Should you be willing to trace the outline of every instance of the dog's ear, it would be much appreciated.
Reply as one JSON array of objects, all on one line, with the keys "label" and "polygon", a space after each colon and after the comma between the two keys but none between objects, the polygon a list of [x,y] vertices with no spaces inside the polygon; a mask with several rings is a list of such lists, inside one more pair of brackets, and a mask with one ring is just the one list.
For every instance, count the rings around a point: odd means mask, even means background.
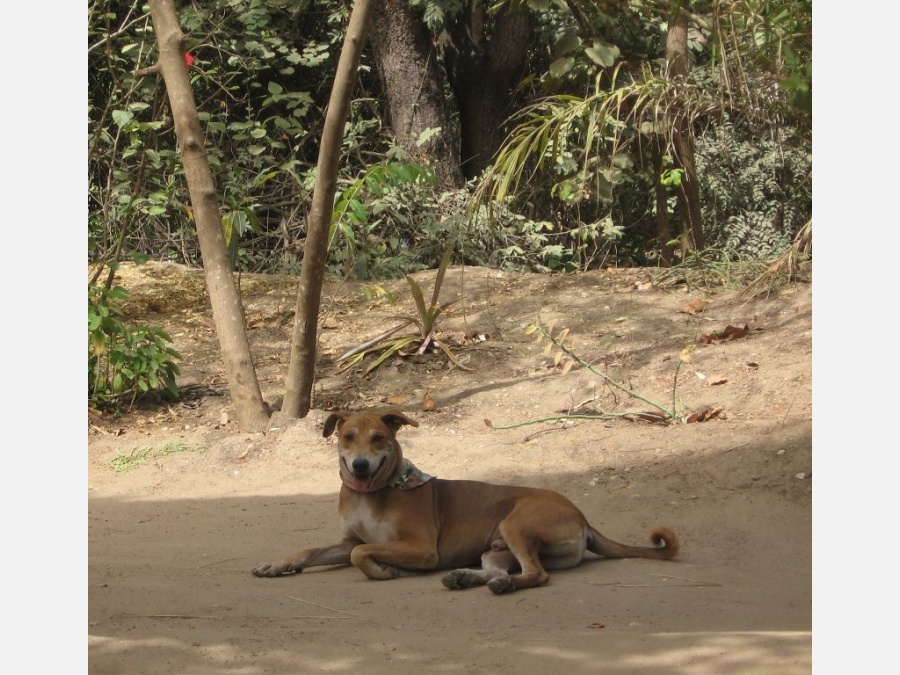
[{"label": "dog's ear", "polygon": [[333,434],[336,428],[339,428],[346,420],[349,417],[350,413],[346,412],[337,412],[329,415],[324,424],[323,431],[323,436],[327,438]]},{"label": "dog's ear", "polygon": [[418,422],[408,417],[400,411],[391,411],[383,414],[381,418],[384,423],[395,432],[405,425],[410,425],[416,427],[420,426]]}]

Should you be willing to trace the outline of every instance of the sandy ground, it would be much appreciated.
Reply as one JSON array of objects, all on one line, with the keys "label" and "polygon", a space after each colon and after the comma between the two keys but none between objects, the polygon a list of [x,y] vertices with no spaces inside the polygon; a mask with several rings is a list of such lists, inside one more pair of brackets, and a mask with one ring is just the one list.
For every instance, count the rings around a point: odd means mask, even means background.
[{"label": "sandy ground", "polygon": [[[167,264],[125,270],[122,283],[132,292],[131,317],[169,330],[183,356],[181,385],[193,392],[177,405],[146,405],[122,417],[89,417],[89,672],[94,673],[651,673],[810,673],[812,666],[812,316],[811,285],[797,284],[755,302],[682,284],[656,289],[642,270],[600,271],[567,277],[517,275],[476,268],[450,273],[442,298],[460,297],[440,327],[467,371],[434,354],[387,363],[372,373],[338,372],[333,357],[387,326],[412,306],[403,280],[381,285],[398,300],[358,284],[328,285],[315,408],[303,421],[276,418],[267,434],[243,434],[235,423],[200,274]],[[336,509],[339,484],[335,446],[320,430],[328,410],[379,405],[397,403],[421,425],[399,432],[406,455],[425,471],[442,477],[549,487],[567,495],[604,534],[624,543],[644,544],[654,525],[665,525],[679,534],[683,550],[674,562],[593,559],[572,570],[555,572],[547,586],[498,597],[483,588],[454,592],[442,588],[440,571],[372,582],[354,568],[324,569],[276,579],[255,578],[249,569],[307,546],[330,544],[340,537]],[[295,280],[244,276],[241,285],[262,394],[277,409],[286,371]],[[569,328],[572,348],[579,356],[649,400],[689,411],[721,410],[712,421],[667,426],[626,419],[558,419],[567,413],[650,409],[582,367],[563,372],[524,329],[538,319]],[[729,325],[749,327],[746,336],[709,345],[703,338]],[[123,456],[144,458],[132,469],[116,471],[110,463]],[[700,315],[678,311],[697,298],[709,303]],[[673,380],[680,353],[692,344],[697,347]],[[434,273],[415,275],[428,288]],[[435,409],[422,410],[426,392]]]}]

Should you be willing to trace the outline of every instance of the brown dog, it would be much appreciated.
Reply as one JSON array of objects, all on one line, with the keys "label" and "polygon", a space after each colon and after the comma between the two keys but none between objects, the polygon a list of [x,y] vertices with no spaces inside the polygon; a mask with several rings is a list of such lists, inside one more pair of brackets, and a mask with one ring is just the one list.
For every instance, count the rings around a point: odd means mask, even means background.
[{"label": "brown dog", "polygon": [[593,528],[574,504],[556,492],[543,489],[497,485],[473,481],[436,479],[417,470],[403,455],[395,433],[404,425],[419,425],[397,409],[363,412],[339,412],[329,415],[324,426],[325,438],[338,429],[339,464],[342,482],[339,503],[343,540],[330,546],[305,549],[282,562],[259,564],[251,572],[258,577],[274,577],[316,566],[353,564],[371,579],[394,579],[401,570],[423,571],[456,568],[481,563],[481,569],[455,569],[441,579],[446,588],[459,589],[485,584],[496,594],[547,584],[549,577],[547,571],[578,566],[587,551],[609,558],[646,558],[666,560],[676,556],[679,546],[676,536],[666,528],[658,528],[650,536],[656,548],[624,545],[608,539]]}]

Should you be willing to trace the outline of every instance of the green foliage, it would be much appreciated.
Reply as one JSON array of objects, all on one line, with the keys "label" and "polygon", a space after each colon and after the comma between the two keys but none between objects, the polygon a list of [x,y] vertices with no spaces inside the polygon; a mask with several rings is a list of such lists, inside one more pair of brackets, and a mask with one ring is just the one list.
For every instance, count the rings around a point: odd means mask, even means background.
[{"label": "green foliage", "polygon": [[425,230],[434,235],[439,234],[433,224],[426,221],[427,204],[435,199],[431,187],[435,182],[431,173],[424,167],[413,164],[391,162],[370,167],[338,194],[332,215],[329,237],[332,260],[340,265],[342,274],[359,278],[387,278],[424,268],[435,258],[432,247],[424,246],[414,247],[412,236],[417,230]]},{"label": "green foliage", "polygon": [[122,319],[121,303],[127,299],[128,293],[122,287],[106,288],[88,285],[88,364],[89,402],[95,406],[117,409],[130,407],[139,397],[149,393],[156,393],[170,400],[178,398],[176,378],[180,371],[176,361],[182,357],[171,345],[171,339],[167,333],[158,327],[139,326],[129,327]]},{"label": "green foliage", "polygon": [[[347,6],[331,1],[298,19],[299,9],[291,3],[268,0],[216,0],[182,7],[178,13],[184,30],[191,37],[188,48],[195,59],[190,72],[200,120],[206,135],[206,148],[223,208],[223,221],[236,270],[296,271],[298,240],[303,236],[304,208],[312,189],[318,147],[313,141],[320,133],[329,82],[342,43]],[[89,13],[89,213],[94,261],[114,258],[119,250],[141,251],[160,258],[198,265],[199,253],[179,154],[175,146],[172,121],[162,81],[154,77],[134,78],[131,73],[155,64],[156,40],[146,7],[102,0],[91,5]],[[382,146],[379,123],[363,123],[374,115],[369,107],[357,108],[351,121],[353,133],[345,151],[353,154]]]},{"label": "green foliage", "polygon": [[[513,118],[515,125],[494,164],[479,185],[475,197],[480,205],[504,204],[515,210],[528,203],[553,212],[555,217],[553,249],[559,252],[563,270],[584,269],[602,262],[606,256],[616,253],[622,244],[634,245],[622,223],[642,221],[655,207],[651,192],[640,206],[644,213],[622,212],[622,195],[638,185],[653,164],[645,157],[648,137],[661,144],[671,143],[671,125],[661,125],[659,121],[672,119],[676,114],[699,120],[716,112],[722,104],[715,92],[693,83],[671,82],[647,70],[637,75],[618,67],[595,80],[593,92],[585,96],[562,94],[546,97],[528,106]],[[667,173],[666,180],[674,185],[682,177],[678,170]]]},{"label": "green foliage", "polygon": [[[521,111],[510,120],[511,136],[485,181],[459,190],[439,191],[424,168],[409,163],[390,143],[381,87],[365,52],[345,130],[327,270],[332,274],[371,280],[402,276],[435,265],[445,241],[454,241],[457,259],[462,263],[563,273],[598,266],[620,255],[643,261],[656,244],[654,146],[671,150],[667,129],[676,113],[688,116],[698,137],[705,218],[716,246],[739,255],[765,255],[781,246],[809,211],[803,161],[809,155],[811,83],[811,0],[723,0],[696,4],[688,38],[692,78],[678,85],[666,81],[663,67],[669,6],[664,3],[573,3],[560,0],[492,0],[483,21],[484,39],[492,40],[497,14],[512,9],[530,12],[531,35],[525,74],[508,108]],[[215,0],[182,4],[179,14],[194,60],[190,73],[223,216],[223,228],[235,271],[299,272],[324,112],[351,5],[335,0],[300,4],[282,0]],[[132,76],[156,62],[156,40],[146,5],[100,0],[89,5],[88,58],[89,238],[92,261],[116,260],[127,250],[198,266],[199,249],[165,90],[158,78]],[[440,46],[470,27],[474,4],[465,0],[410,0]],[[662,178],[673,198],[683,174],[669,163]],[[775,144],[754,157],[750,145],[769,138]],[[730,133],[741,147],[732,155],[722,139]],[[773,147],[789,152],[778,169]],[[771,174],[781,187],[772,190]]]},{"label": "green foliage", "polygon": [[695,157],[703,195],[703,215],[708,234],[707,240],[730,256],[756,260],[770,259],[784,251],[790,244],[798,230],[812,215],[812,159],[810,146],[798,134],[773,128],[763,135],[746,128],[737,128],[727,120],[709,130],[697,141]]}]

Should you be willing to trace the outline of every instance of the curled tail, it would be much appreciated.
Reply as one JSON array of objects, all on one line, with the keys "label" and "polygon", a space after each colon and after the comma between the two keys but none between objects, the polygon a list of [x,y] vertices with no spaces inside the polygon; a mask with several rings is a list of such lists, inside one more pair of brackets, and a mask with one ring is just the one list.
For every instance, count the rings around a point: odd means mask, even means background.
[{"label": "curled tail", "polygon": [[588,533],[587,549],[596,554],[609,558],[640,558],[666,560],[674,558],[679,550],[679,541],[675,534],[666,528],[658,527],[652,531],[651,537],[654,547],[632,546],[618,543],[606,537],[592,527],[588,525]]}]

